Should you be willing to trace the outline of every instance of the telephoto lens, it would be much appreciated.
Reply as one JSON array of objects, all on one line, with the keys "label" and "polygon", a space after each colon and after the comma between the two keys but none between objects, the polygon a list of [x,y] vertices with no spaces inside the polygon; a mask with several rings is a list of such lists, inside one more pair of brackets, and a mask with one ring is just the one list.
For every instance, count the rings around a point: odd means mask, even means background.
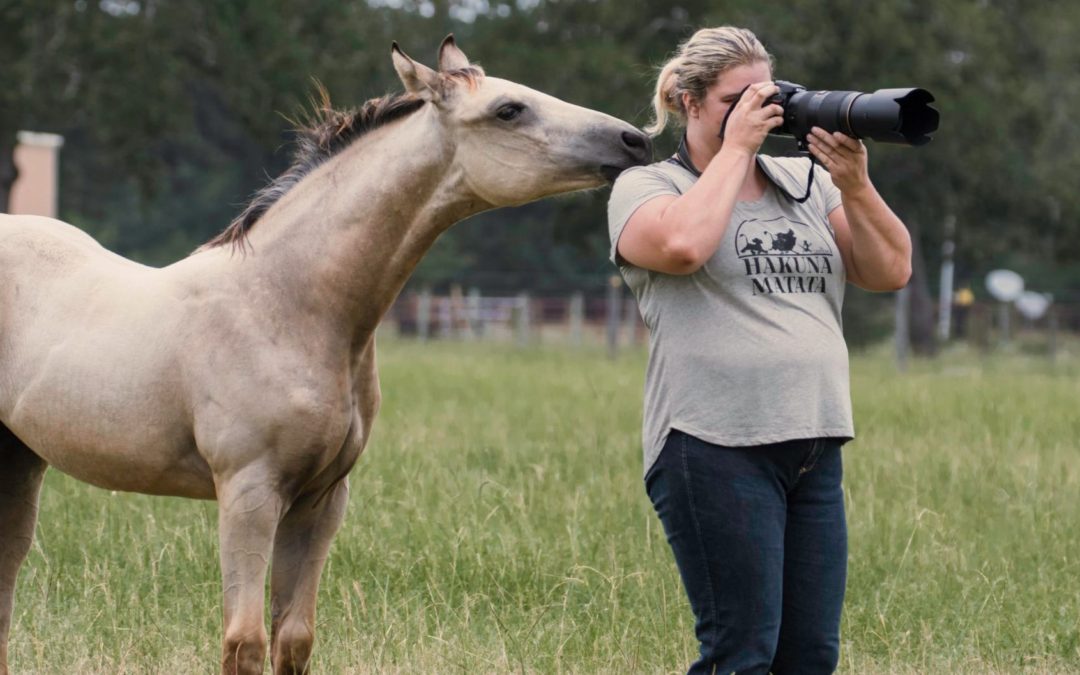
[{"label": "telephoto lens", "polygon": [[929,104],[935,99],[927,90],[919,88],[902,88],[880,89],[872,93],[852,91],[810,91],[798,84],[777,80],[780,91],[767,102],[782,105],[784,123],[769,133],[792,136],[798,140],[801,149],[806,149],[806,137],[815,125],[829,132],[838,131],[855,138],[915,146],[925,145],[939,126],[939,112]]}]

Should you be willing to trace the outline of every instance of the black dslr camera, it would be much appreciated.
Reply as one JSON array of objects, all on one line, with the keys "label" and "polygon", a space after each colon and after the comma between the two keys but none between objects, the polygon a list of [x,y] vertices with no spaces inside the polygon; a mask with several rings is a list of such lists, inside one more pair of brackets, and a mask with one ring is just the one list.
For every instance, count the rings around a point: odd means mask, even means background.
[{"label": "black dslr camera", "polygon": [[779,104],[783,109],[783,124],[772,130],[771,134],[795,136],[800,150],[807,151],[806,139],[812,127],[817,126],[829,132],[839,131],[853,138],[866,138],[883,142],[920,146],[929,142],[939,123],[939,112],[928,104],[935,99],[927,90],[919,88],[880,89],[872,93],[849,91],[808,91],[803,86],[777,79],[780,91],[766,102]]}]

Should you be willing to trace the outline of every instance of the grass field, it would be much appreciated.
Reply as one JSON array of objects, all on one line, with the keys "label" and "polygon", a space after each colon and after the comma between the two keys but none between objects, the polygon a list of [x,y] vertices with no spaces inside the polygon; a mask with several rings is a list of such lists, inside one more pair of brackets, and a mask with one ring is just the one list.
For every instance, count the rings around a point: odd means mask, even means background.
[{"label": "grass field", "polygon": [[[628,354],[611,363],[599,352],[393,342],[380,345],[384,405],[371,444],[352,474],[352,504],[323,579],[314,672],[574,673],[684,671],[695,650],[691,616],[667,544],[642,487],[639,432],[644,353]],[[841,660],[843,673],[1080,673],[1080,363],[1066,355],[1056,365],[1021,355],[983,359],[967,354],[950,354],[898,376],[884,353],[852,358],[853,397],[858,439],[844,450],[851,552]],[[215,504],[98,491],[51,470],[46,480],[37,541],[20,578],[11,646],[14,673],[211,673],[216,669],[221,624]]]}]

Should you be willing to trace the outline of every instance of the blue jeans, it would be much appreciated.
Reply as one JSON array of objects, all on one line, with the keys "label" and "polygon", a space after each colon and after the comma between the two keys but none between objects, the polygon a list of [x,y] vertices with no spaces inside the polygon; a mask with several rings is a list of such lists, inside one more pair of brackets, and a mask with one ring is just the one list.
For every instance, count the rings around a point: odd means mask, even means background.
[{"label": "blue jeans", "polygon": [[700,656],[688,673],[775,673],[833,673],[839,659],[839,629],[846,580],[847,540],[842,487],[841,439],[818,438],[739,448],[714,445],[673,429],[660,455],[645,477],[646,489],[665,530],[696,618],[695,632],[700,643]]}]

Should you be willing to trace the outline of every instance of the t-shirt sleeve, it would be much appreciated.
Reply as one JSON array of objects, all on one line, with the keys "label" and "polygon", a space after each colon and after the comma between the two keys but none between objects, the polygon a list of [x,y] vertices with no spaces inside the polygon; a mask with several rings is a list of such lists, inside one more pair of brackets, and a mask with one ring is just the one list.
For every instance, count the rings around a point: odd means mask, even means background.
[{"label": "t-shirt sleeve", "polygon": [[614,184],[608,203],[608,226],[611,243],[610,260],[618,266],[625,263],[617,254],[617,245],[625,225],[638,208],[650,200],[663,195],[680,195],[672,179],[648,167],[634,167],[621,173]]},{"label": "t-shirt sleeve", "polygon": [[815,178],[815,183],[820,186],[821,196],[826,216],[842,204],[840,191],[834,184],[828,171],[819,165],[814,164]]}]

